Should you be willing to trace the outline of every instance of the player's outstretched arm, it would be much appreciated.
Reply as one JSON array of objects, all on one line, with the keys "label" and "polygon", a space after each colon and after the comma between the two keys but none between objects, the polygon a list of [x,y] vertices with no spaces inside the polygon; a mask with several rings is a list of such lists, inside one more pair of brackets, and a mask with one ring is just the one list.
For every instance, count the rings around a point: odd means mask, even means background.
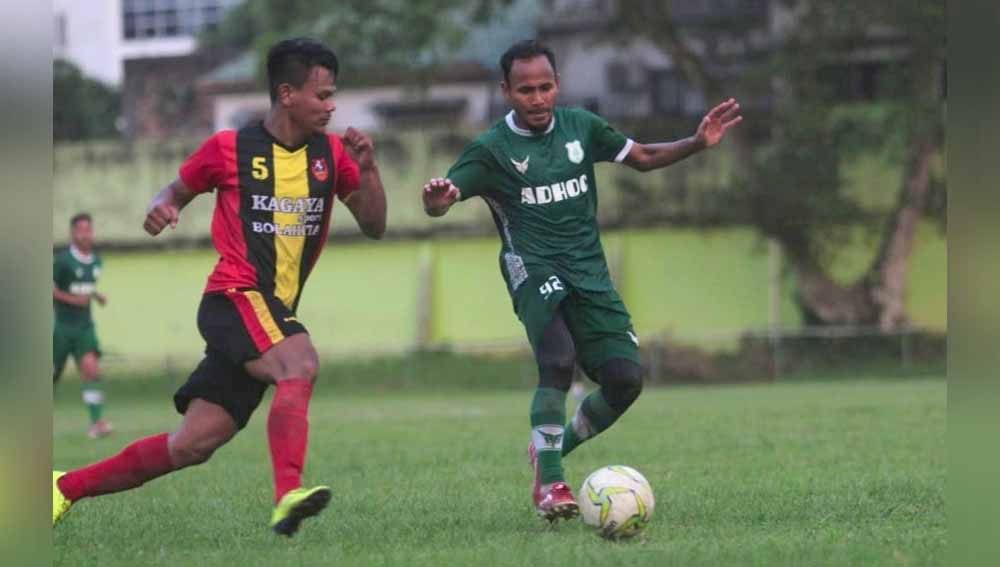
[{"label": "player's outstretched arm", "polygon": [[648,171],[668,166],[704,149],[710,148],[718,144],[729,129],[742,121],[742,116],[739,115],[740,105],[735,99],[730,98],[709,111],[700,123],[694,135],[674,142],[647,144],[634,143],[625,160],[626,164],[639,171]]},{"label": "player's outstretched arm", "polygon": [[456,186],[447,178],[434,178],[424,185],[422,196],[425,211],[429,216],[436,217],[443,216],[449,209],[461,196],[461,190]]},{"label": "player's outstretched arm", "polygon": [[344,202],[354,217],[364,235],[373,239],[381,239],[386,230],[387,202],[384,189],[374,157],[374,146],[370,138],[354,128],[349,127],[342,138],[345,148],[358,165],[360,173],[358,190],[350,194]]},{"label": "player's outstretched arm", "polygon": [[76,294],[61,290],[54,285],[53,296],[53,300],[63,303],[79,307],[85,307],[90,304],[91,297],[90,295]]},{"label": "player's outstretched arm", "polygon": [[148,207],[143,227],[150,235],[155,236],[161,232],[167,225],[173,228],[177,226],[180,211],[198,194],[189,188],[178,178],[173,181],[165,187],[153,198]]}]

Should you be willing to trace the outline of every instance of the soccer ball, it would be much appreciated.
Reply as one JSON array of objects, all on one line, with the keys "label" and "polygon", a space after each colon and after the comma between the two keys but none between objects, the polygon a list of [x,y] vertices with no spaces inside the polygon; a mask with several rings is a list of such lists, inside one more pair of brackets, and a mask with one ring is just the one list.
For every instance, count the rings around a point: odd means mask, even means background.
[{"label": "soccer ball", "polygon": [[592,527],[604,538],[615,539],[632,537],[643,531],[651,519],[655,503],[651,487],[642,474],[630,467],[619,465],[611,465],[597,470],[587,477],[580,491],[580,508],[583,522]]}]

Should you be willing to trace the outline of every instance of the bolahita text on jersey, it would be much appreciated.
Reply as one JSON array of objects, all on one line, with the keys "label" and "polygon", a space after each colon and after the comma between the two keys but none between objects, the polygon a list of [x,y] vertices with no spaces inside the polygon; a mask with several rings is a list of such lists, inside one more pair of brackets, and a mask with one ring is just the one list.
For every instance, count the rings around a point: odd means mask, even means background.
[{"label": "bolahita text on jersey", "polygon": [[521,189],[521,203],[535,205],[553,203],[580,196],[588,191],[588,184],[587,175],[583,174],[578,178],[574,178],[564,181],[537,187],[526,187]]}]

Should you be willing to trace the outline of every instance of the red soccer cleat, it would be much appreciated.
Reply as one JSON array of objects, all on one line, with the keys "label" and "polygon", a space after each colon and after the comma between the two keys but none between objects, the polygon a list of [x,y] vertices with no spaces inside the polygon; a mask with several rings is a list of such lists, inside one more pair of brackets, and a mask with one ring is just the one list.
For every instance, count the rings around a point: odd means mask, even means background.
[{"label": "red soccer cleat", "polygon": [[537,514],[548,521],[553,522],[560,518],[568,520],[576,517],[579,513],[579,508],[569,486],[564,482],[559,482],[543,485],[540,481],[540,476],[538,468],[537,453],[533,444],[529,444],[528,452],[529,460],[534,472],[534,481],[532,495]]}]

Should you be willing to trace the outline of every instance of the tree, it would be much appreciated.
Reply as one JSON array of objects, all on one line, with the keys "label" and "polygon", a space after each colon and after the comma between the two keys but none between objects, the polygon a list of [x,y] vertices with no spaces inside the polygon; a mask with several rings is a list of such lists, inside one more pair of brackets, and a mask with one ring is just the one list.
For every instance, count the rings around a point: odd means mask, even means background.
[{"label": "tree", "polygon": [[[933,0],[810,0],[782,2],[793,23],[780,32],[769,31],[771,42],[761,45],[759,39],[767,26],[748,26],[743,18],[723,18],[705,23],[691,33],[683,33],[671,10],[672,3],[659,0],[618,1],[611,34],[614,39],[644,37],[668,53],[683,76],[711,101],[768,83],[774,97],[771,138],[760,144],[738,127],[730,140],[745,190],[733,196],[749,213],[749,218],[762,234],[779,241],[797,279],[797,298],[805,319],[809,324],[872,324],[888,331],[906,324],[905,297],[908,265],[917,227],[935,182],[932,165],[943,141],[943,105],[939,97],[945,50],[944,4]],[[846,111],[835,81],[838,65],[868,34],[878,34],[898,44],[899,63],[883,74],[884,94],[880,103]],[[856,197],[845,193],[842,175],[845,161],[861,151],[881,150],[901,161],[903,173],[895,207],[887,214],[866,209]],[[883,227],[876,258],[861,277],[845,286],[829,274],[831,261],[854,227]],[[762,58],[747,57],[737,79],[722,80],[717,70],[733,66],[733,58],[710,47],[721,44],[740,45],[740,52],[752,54],[764,47]]]},{"label": "tree", "polygon": [[57,59],[53,61],[53,138],[57,141],[114,137],[118,134],[114,123],[121,113],[121,98],[118,91],[100,82],[85,76],[77,66],[67,60]]},{"label": "tree", "polygon": [[333,5],[324,0],[248,0],[230,11],[217,29],[204,34],[201,39],[202,47],[253,50],[257,53],[261,68],[258,76],[262,79],[264,75],[262,66],[267,49],[278,40],[295,35],[307,35],[324,40],[336,51],[343,68],[356,72],[360,69],[377,69],[383,72],[414,74],[432,68],[447,57],[465,39],[469,23],[486,21],[497,10],[510,5],[513,0],[427,0],[419,2],[404,0],[346,0]]}]

